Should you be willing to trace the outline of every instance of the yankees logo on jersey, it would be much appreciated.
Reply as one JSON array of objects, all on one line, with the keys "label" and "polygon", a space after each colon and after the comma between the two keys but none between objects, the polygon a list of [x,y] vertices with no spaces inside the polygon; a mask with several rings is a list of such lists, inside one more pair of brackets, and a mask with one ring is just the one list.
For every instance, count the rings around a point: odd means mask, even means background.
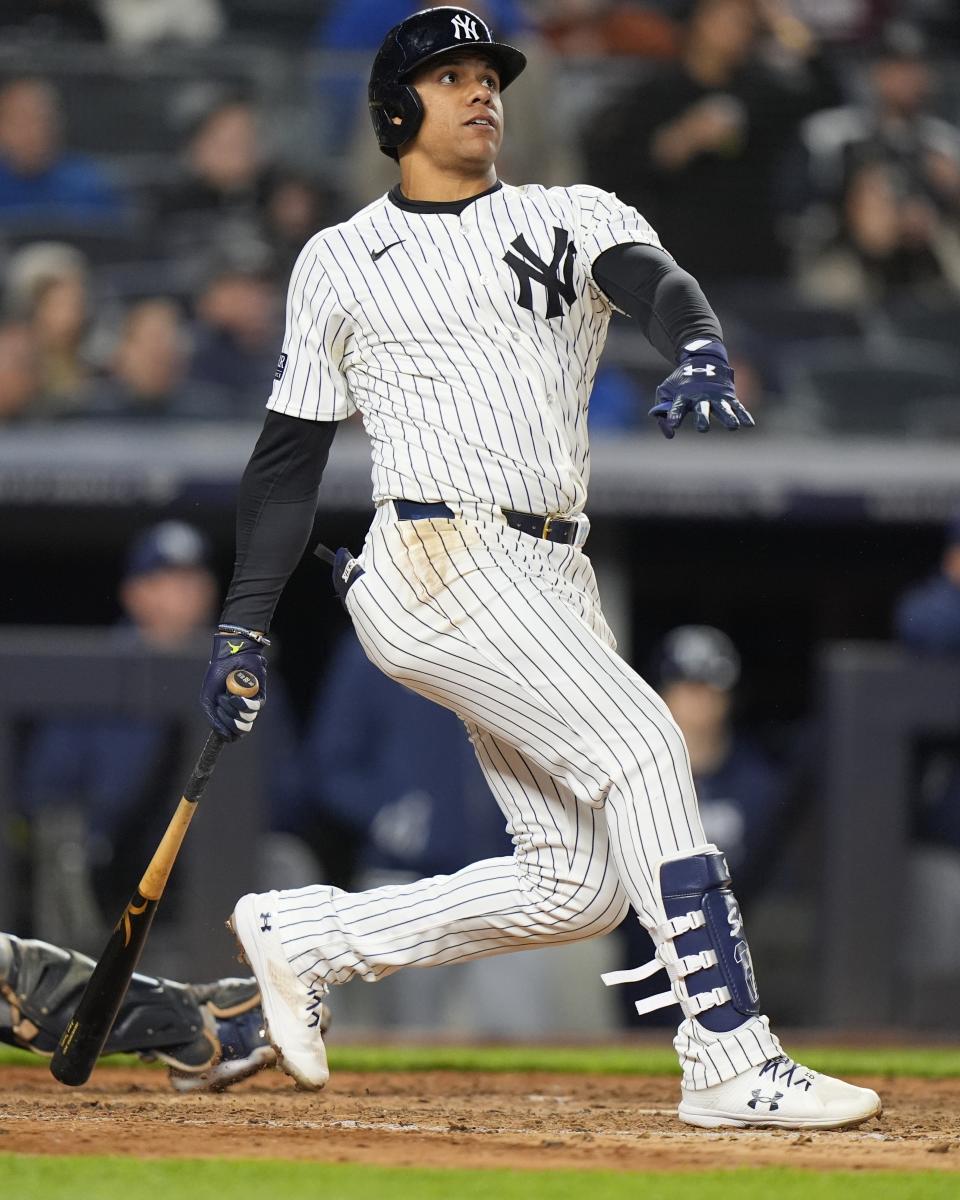
[{"label": "yankees logo on jersey", "polygon": [[395,190],[342,224],[319,233],[303,251],[291,277],[284,346],[287,362],[267,406],[281,413],[318,420],[340,420],[359,410],[372,443],[374,501],[401,496],[409,500],[484,502],[528,512],[575,514],[584,507],[588,477],[587,415],[589,396],[613,307],[590,277],[590,265],[605,250],[622,243],[660,244],[650,225],[637,211],[594,187],[496,186],[464,205],[409,203]]},{"label": "yankees logo on jersey", "polygon": [[573,260],[576,253],[576,248],[566,230],[555,228],[553,254],[551,261],[547,263],[537,255],[521,234],[512,244],[517,253],[510,252],[503,257],[516,274],[520,285],[518,304],[533,311],[532,283],[536,282],[544,287],[547,297],[546,315],[549,320],[563,314],[562,299],[570,306],[576,299],[576,289],[573,278]]}]

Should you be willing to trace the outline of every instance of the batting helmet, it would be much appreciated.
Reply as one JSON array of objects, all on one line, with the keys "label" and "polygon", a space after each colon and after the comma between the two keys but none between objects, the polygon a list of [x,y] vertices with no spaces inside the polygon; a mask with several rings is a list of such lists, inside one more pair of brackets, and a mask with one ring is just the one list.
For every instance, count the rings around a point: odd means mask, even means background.
[{"label": "batting helmet", "polygon": [[415,136],[423,119],[424,109],[418,93],[408,82],[415,72],[430,61],[450,52],[477,52],[490,59],[499,72],[502,91],[522,72],[526,64],[526,56],[514,47],[495,41],[491,31],[482,19],[467,9],[453,6],[441,6],[416,12],[388,32],[375,58],[370,75],[368,94],[371,117],[382,152],[398,160],[398,147]]}]

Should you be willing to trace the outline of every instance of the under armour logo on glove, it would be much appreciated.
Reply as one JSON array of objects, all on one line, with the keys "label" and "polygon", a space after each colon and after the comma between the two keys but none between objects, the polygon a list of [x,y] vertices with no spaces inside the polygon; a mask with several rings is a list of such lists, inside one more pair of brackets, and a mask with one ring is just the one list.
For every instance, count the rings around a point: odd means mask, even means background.
[{"label": "under armour logo on glove", "polygon": [[696,431],[704,433],[709,431],[712,414],[729,430],[754,426],[754,419],[737,398],[734,387],[734,372],[729,365],[725,347],[721,342],[699,339],[686,345],[681,352],[681,364],[656,390],[657,403],[648,413],[657,420],[664,437],[671,439],[688,413],[695,413]]}]

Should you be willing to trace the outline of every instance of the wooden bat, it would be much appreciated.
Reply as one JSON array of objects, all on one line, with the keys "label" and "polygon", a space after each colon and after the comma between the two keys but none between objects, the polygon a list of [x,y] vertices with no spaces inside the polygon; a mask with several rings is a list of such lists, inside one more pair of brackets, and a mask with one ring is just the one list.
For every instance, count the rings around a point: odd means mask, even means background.
[{"label": "wooden bat", "polygon": [[[225,742],[215,731],[208,736],[178,805],[147,868],[104,949],[51,1059],[50,1071],[59,1082],[78,1087],[87,1081],[111,1031],[150,930],[155,913],[190,823]],[[252,673],[239,668],[227,675],[226,688],[235,695],[250,698],[257,694],[260,685]]]}]

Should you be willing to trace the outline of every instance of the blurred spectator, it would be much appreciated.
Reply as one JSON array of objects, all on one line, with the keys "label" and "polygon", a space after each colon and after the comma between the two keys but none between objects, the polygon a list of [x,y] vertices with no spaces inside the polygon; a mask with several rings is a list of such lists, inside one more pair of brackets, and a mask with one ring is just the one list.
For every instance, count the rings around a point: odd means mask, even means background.
[{"label": "blurred spectator", "polygon": [[261,413],[271,390],[282,314],[281,294],[274,274],[270,253],[261,243],[246,242],[236,244],[220,253],[211,265],[196,302],[196,319],[193,330],[194,348],[188,376],[190,382],[215,388],[227,396],[235,415],[254,417]]},{"label": "blurred spectator", "polygon": [[738,894],[748,897],[763,881],[772,850],[780,844],[788,796],[783,772],[752,737],[733,728],[735,688],[740,678],[740,657],[729,636],[710,626],[681,626],[668,633],[659,649],[655,671],[660,693],[683,732],[688,750],[706,836],[723,850],[738,881]]},{"label": "blurred spectator", "polygon": [[289,276],[295,262],[307,240],[316,232],[337,220],[339,204],[336,194],[321,185],[317,180],[302,172],[281,168],[269,172],[263,186],[262,218],[264,235],[270,246],[278,279],[285,281]]},{"label": "blurred spectator", "polygon": [[185,644],[195,633],[207,631],[217,598],[217,586],[209,564],[209,546],[203,534],[183,522],[167,521],[148,529],[134,539],[128,551],[125,572],[120,591],[121,604],[128,619],[127,635],[155,648],[176,648]]},{"label": "blurred spectator", "polygon": [[[779,0],[698,0],[683,31],[680,60],[635,87],[587,123],[583,149],[592,183],[616,192],[622,199],[640,208],[656,228],[666,248],[704,281],[783,276],[788,260],[777,231],[779,174],[785,149],[804,115],[839,99],[834,79],[806,28],[792,18]],[[760,54],[764,35],[780,55],[778,61]]]},{"label": "blurred spectator", "polygon": [[347,633],[335,652],[304,736],[304,775],[312,804],[336,818],[363,840],[358,864],[364,878],[353,886],[370,887],[394,877],[414,878],[453,872],[478,858],[508,854],[513,850],[504,829],[506,822],[483,777],[461,722],[453,713],[403,689],[369,662],[352,631]]},{"label": "blurred spectator", "polygon": [[103,227],[124,217],[124,208],[121,198],[101,168],[91,158],[65,150],[63,146],[61,113],[57,93],[50,83],[38,78],[19,78],[5,83],[0,89],[0,226],[17,224],[40,227],[45,223],[54,222],[63,225]]},{"label": "blurred spectator", "polygon": [[[737,898],[746,906],[768,881],[774,852],[783,849],[790,808],[786,773],[750,736],[733,727],[735,689],[741,677],[740,655],[729,636],[712,626],[694,625],[677,627],[667,634],[655,651],[652,678],[683,733],[688,751],[706,838],[725,854],[732,874],[737,878]],[[652,941],[637,921],[627,919],[622,927],[630,967],[653,957]],[[656,976],[641,993],[650,996],[664,987]],[[631,1006],[626,1015],[631,1022],[637,1020]],[[639,992],[630,997],[631,1002],[641,997]]]},{"label": "blurred spectator", "polygon": [[227,28],[220,0],[99,0],[99,6],[111,43],[124,49],[139,50],[161,43],[203,44],[221,37]]},{"label": "blurred spectator", "polygon": [[32,38],[46,42],[53,40],[103,40],[106,31],[95,0],[3,0],[0,10],[0,28],[7,27]]},{"label": "blurred spectator", "polygon": [[929,104],[933,81],[919,30],[896,22],[886,27],[869,66],[869,94],[865,102],[817,114],[804,123],[802,135],[809,162],[809,179],[815,202],[805,219],[815,247],[802,265],[802,285],[810,295],[825,302],[851,305],[879,301],[906,290],[935,293],[937,288],[960,293],[960,130],[932,114]]},{"label": "blurred spectator", "polygon": [[215,388],[186,381],[189,358],[189,338],[180,311],[172,301],[160,298],[139,302],[126,313],[121,336],[112,358],[110,373],[96,386],[88,410],[95,415],[122,418],[160,417],[212,419],[230,415],[229,397]]},{"label": "blurred spectator", "polygon": [[[169,722],[152,717],[134,717],[121,713],[93,711],[75,714],[39,724],[27,751],[21,793],[24,812],[32,819],[55,815],[66,807],[81,812],[88,836],[86,847],[95,896],[93,905],[109,915],[122,901],[130,883],[115,879],[111,864],[128,851],[136,861],[145,861],[166,818],[164,806],[170,775],[179,760],[178,730]],[[218,587],[209,566],[207,540],[193,527],[172,520],[143,531],[130,546],[119,595],[125,618],[115,631],[118,639],[151,649],[172,650],[188,646],[205,634],[214,615]]]},{"label": "blurred spectator", "polygon": [[911,587],[897,604],[894,619],[896,634],[903,644],[915,650],[938,654],[960,654],[960,514],[947,527],[946,542],[937,571],[924,581]]},{"label": "blurred spectator", "polygon": [[815,301],[839,307],[857,308],[909,296],[935,305],[952,296],[960,295],[960,238],[953,222],[946,222],[926,196],[902,190],[903,179],[888,164],[878,163],[859,167],[850,175],[839,207],[837,234],[817,252],[809,253],[799,268],[798,283],[801,293]]},{"label": "blurred spectator", "polygon": [[[419,0],[332,0],[316,28],[314,39],[316,47],[324,49],[360,50],[379,48],[384,32],[424,6]],[[505,40],[514,37],[527,26],[520,0],[474,0],[468,7],[489,24],[498,38]]]},{"label": "blurred spectator", "polygon": [[40,369],[35,342],[29,325],[21,321],[13,321],[0,324],[0,425],[5,425],[37,415],[37,410],[42,394]]},{"label": "blurred spectator", "polygon": [[83,255],[73,247],[62,243],[46,242],[25,246],[10,258],[7,274],[7,305],[11,315],[28,322],[38,355],[41,380],[43,414],[57,416],[77,411],[85,405],[92,371],[88,353],[91,302],[88,290],[87,264]]},{"label": "blurred spectator", "polygon": [[677,56],[679,41],[676,23],[658,3],[637,3],[630,0],[534,0],[529,6],[539,29],[550,46],[562,55],[596,56],[631,55],[652,59],[670,60]]},{"label": "blurred spectator", "polygon": [[245,98],[231,97],[220,101],[200,118],[186,145],[181,177],[160,196],[158,218],[174,252],[189,255],[235,237],[250,237],[259,231],[261,194],[265,179],[265,158],[254,105]]}]

